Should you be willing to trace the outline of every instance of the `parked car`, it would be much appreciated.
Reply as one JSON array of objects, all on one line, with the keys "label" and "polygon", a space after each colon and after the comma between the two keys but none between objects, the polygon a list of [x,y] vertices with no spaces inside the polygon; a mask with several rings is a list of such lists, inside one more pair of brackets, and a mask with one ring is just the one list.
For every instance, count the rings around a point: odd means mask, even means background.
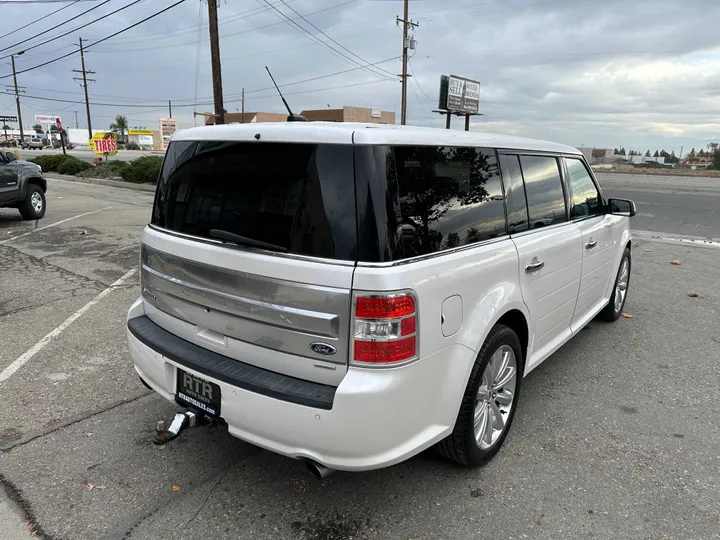
[{"label": "parked car", "polygon": [[0,208],[6,207],[17,208],[24,219],[40,219],[44,216],[46,209],[46,200],[47,182],[43,176],[41,167],[28,161],[17,160],[13,152],[0,152]]},{"label": "parked car", "polygon": [[33,137],[29,142],[28,144],[28,148],[31,149],[37,149],[41,150],[43,149],[45,144],[44,143],[43,139],[37,137]]},{"label": "parked car", "polygon": [[330,469],[360,471],[394,465],[432,446],[450,459],[470,467],[485,463],[502,447],[517,408],[522,379],[597,316],[612,322],[623,312],[631,269],[630,217],[636,213],[631,200],[606,199],[580,151],[560,144],[496,135],[394,126],[294,122],[193,128],[175,133],[167,151],[150,224],[142,233],[141,297],[129,308],[127,338],[136,370],[147,387],[197,413],[224,419],[232,435],[286,456],[306,460],[314,474],[322,476]]}]

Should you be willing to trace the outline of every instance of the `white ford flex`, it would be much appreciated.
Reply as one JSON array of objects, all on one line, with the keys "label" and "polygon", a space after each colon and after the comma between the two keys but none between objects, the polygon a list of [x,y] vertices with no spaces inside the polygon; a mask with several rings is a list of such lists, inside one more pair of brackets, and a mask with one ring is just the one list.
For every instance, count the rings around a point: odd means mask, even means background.
[{"label": "white ford flex", "polygon": [[465,465],[482,465],[499,450],[511,425],[524,377],[596,316],[612,322],[620,316],[627,294],[631,265],[630,217],[636,212],[632,201],[605,198],[579,150],[550,142],[456,131],[376,125],[293,122],[202,127],[176,132],[166,154],[151,219],[142,236],[141,296],[128,311],[128,346],[141,380],[167,399],[226,423],[231,435],[283,455],[303,459],[319,468],[361,471],[393,465],[433,446],[442,454]]}]

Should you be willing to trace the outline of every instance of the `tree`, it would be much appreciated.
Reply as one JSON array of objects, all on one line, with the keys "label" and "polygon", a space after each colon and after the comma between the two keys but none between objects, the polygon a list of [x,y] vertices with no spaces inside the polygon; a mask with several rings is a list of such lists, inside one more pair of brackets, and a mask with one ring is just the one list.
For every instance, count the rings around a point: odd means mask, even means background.
[{"label": "tree", "polygon": [[38,124],[36,124],[32,126],[32,129],[37,133],[35,134],[39,134],[43,133],[43,129],[42,125]]},{"label": "tree", "polygon": [[696,152],[694,148],[693,147],[687,157],[692,158],[696,157]]},{"label": "tree", "polygon": [[653,157],[657,158],[660,157],[659,151],[657,149],[653,155]]},{"label": "tree", "polygon": [[621,147],[619,155],[625,156],[626,155],[626,151],[625,151],[624,147]]},{"label": "tree", "polygon": [[716,149],[713,155],[713,159],[712,164],[713,169],[720,170],[720,150]]},{"label": "tree", "polygon": [[109,129],[113,131],[119,132],[120,136],[120,142],[125,142],[125,133],[128,129],[128,123],[127,118],[123,115],[116,115],[114,122],[110,124]]},{"label": "tree", "polygon": [[651,154],[649,149],[648,149],[645,154],[645,157],[651,157]]},{"label": "tree", "polygon": [[613,155],[619,155],[619,150],[616,148],[614,148],[613,153]]},{"label": "tree", "polygon": [[707,154],[704,149],[701,148],[698,152],[697,155],[698,158],[702,158],[707,157]]}]

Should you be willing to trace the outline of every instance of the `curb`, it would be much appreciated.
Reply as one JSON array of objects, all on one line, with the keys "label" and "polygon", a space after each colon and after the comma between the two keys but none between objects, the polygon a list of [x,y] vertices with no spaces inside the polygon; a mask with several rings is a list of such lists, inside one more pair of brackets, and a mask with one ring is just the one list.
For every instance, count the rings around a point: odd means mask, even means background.
[{"label": "curb", "polygon": [[93,178],[87,178],[50,173],[44,176],[49,180],[58,180],[77,183],[98,185],[140,191],[155,192],[156,188],[156,185],[150,184],[137,184],[116,180]]}]

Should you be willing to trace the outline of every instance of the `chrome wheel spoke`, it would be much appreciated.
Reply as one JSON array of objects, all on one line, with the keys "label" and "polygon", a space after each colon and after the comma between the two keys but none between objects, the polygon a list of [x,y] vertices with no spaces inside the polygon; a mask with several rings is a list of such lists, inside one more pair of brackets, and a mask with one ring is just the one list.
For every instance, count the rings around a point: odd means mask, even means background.
[{"label": "chrome wheel spoke", "polygon": [[484,442],[485,448],[489,448],[494,441],[493,420],[492,413],[489,405],[486,409],[486,413],[484,417],[485,422],[484,423],[483,432],[481,440],[481,448]]},{"label": "chrome wheel spoke", "polygon": [[495,399],[503,409],[508,409],[512,403],[514,397],[514,393],[506,388],[502,391],[498,392]]},{"label": "chrome wheel spoke", "polygon": [[473,422],[474,435],[480,450],[488,450],[499,440],[505,429],[512,410],[517,383],[518,369],[516,356],[512,348],[507,345],[502,345],[491,356],[482,375],[477,394]]},{"label": "chrome wheel spoke", "polygon": [[504,372],[500,373],[495,381],[493,385],[493,389],[501,389],[511,384],[514,386],[516,374],[516,367],[507,364],[505,368]]},{"label": "chrome wheel spoke", "polygon": [[474,431],[476,440],[479,446],[484,438],[487,425],[487,418],[489,411],[488,402],[482,400],[476,407],[474,418]]},{"label": "chrome wheel spoke", "polygon": [[502,431],[504,427],[505,423],[505,415],[503,415],[494,400],[490,402],[490,415],[492,418],[492,428],[495,430]]}]

